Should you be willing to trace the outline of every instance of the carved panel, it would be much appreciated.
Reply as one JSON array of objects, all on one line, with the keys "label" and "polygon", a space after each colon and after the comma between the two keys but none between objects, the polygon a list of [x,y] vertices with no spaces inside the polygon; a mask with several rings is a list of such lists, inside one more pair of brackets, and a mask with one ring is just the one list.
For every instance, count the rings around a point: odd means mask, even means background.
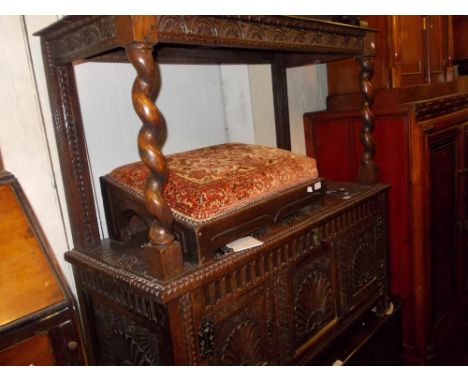
[{"label": "carved panel", "polygon": [[352,261],[352,290],[357,291],[377,276],[377,261],[374,235],[372,231],[370,232],[366,232],[354,238],[351,249],[352,253],[351,259]]},{"label": "carved panel", "polygon": [[125,315],[119,314],[102,304],[93,304],[95,325],[98,334],[96,340],[98,347],[97,351],[98,355],[98,363],[102,365],[125,366],[137,366],[162,365],[162,358],[160,352],[160,340],[158,332],[139,325]]},{"label": "carved panel", "polygon": [[251,321],[243,321],[235,327],[229,335],[221,354],[221,362],[223,365],[232,366],[261,365],[266,363],[262,348],[263,347],[261,338],[257,324]]},{"label": "carved panel", "polygon": [[[383,222],[379,224],[377,215],[374,219],[368,219],[345,233],[338,244],[337,249],[341,290],[341,294],[343,298],[343,305],[346,311],[366,299],[371,291],[379,285],[383,285],[385,275],[384,271],[386,251],[385,244],[382,237],[377,234],[381,229]],[[371,288],[369,294],[365,291]]]},{"label": "carved panel", "polygon": [[426,101],[416,104],[416,117],[417,121],[422,121],[440,116],[458,111],[468,107],[468,95],[465,94],[453,96],[440,98],[428,101]]},{"label": "carved panel", "polygon": [[273,362],[277,349],[273,342],[276,332],[273,320],[273,310],[271,302],[272,297],[269,289],[262,287],[234,300],[230,303],[208,313],[202,321],[198,331],[200,358],[207,360],[209,365],[259,365]]},{"label": "carved panel", "polygon": [[297,346],[311,337],[336,317],[336,303],[332,283],[332,268],[331,263],[330,250],[311,261],[306,265],[302,264],[298,266],[293,277],[294,311],[295,335]]}]

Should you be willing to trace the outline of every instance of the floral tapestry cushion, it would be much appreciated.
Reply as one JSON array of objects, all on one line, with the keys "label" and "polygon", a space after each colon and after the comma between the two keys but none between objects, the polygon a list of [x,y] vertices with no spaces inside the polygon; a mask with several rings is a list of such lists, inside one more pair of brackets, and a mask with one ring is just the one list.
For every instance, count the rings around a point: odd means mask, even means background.
[{"label": "floral tapestry cushion", "polygon": [[[257,145],[234,143],[228,143],[165,156],[169,171],[168,181],[164,191],[164,196],[175,215],[196,222],[202,222],[223,216],[257,202],[273,198],[276,194],[298,187],[305,186],[318,177],[318,173],[315,159],[280,149]],[[108,176],[111,182],[135,194],[143,200],[143,190],[149,171],[141,161],[114,169]]]}]

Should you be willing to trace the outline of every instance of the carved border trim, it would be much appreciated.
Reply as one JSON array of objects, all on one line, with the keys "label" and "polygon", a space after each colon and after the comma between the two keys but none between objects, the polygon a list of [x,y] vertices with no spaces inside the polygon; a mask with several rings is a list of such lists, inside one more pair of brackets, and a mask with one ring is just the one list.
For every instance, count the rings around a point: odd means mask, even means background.
[{"label": "carved border trim", "polygon": [[463,109],[468,108],[468,94],[462,94],[449,97],[445,97],[437,99],[427,101],[416,104],[416,121],[422,121],[440,116],[458,111]]},{"label": "carved border trim", "polygon": [[222,46],[288,50],[360,53],[363,48],[363,38],[366,32],[365,30],[336,24],[293,18],[265,16],[233,17],[207,16],[158,16],[159,42],[199,44]]},{"label": "carved border trim", "polygon": [[167,309],[164,305],[158,304],[155,300],[143,295],[135,293],[131,288],[127,288],[125,284],[103,277],[98,273],[86,270],[76,269],[76,277],[85,290],[93,292],[111,301],[116,303],[137,315],[155,323],[160,327],[168,327],[167,322]]},{"label": "carved border trim", "polygon": [[180,312],[183,319],[182,326],[183,324],[183,332],[186,345],[188,360],[188,365],[198,365],[197,353],[195,341],[194,336],[194,325],[193,321],[192,308],[191,295],[188,293],[183,295],[180,299]]},{"label": "carved border trim", "polygon": [[[83,133],[79,111],[74,110],[72,99],[72,92],[76,92],[76,86],[73,76],[73,69],[71,65],[61,66],[56,66],[53,62],[51,47],[49,42],[43,41],[42,49],[45,57],[46,73],[48,77],[48,82],[52,112],[62,171],[64,175],[65,190],[67,194],[67,203],[69,210],[75,247],[94,247],[99,239],[99,235],[91,187],[89,185],[89,175],[87,167],[87,159],[80,150],[80,143]],[[82,226],[83,230],[78,230],[76,226]],[[77,232],[81,232],[81,236],[77,238]],[[78,213],[73,212],[73,208],[79,211]]]}]

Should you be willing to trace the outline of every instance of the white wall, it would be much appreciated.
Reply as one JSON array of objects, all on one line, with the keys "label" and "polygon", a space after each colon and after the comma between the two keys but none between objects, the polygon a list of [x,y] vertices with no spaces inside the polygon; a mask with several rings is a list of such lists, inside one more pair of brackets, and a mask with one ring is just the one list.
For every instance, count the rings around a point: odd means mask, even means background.
[{"label": "white wall", "polygon": [[[46,97],[37,87],[41,86],[44,91],[43,69],[36,74],[29,56],[32,49],[28,42],[29,27],[37,28],[41,22],[46,25],[57,19],[56,17],[30,18],[31,25],[19,16],[0,16],[0,45],[2,49],[2,57],[0,63],[0,146],[5,167],[17,177],[29,200],[46,234],[66,277],[71,280],[71,266],[63,260],[63,254],[69,247],[67,229],[62,216],[62,207],[57,185],[61,184],[60,172],[52,165],[54,154],[56,158],[55,144],[50,146],[50,133],[52,129],[46,130],[47,123],[51,128],[51,118]],[[47,105],[44,110],[40,99]]]},{"label": "white wall", "polygon": [[[139,160],[137,145],[137,134],[142,124],[133,109],[131,99],[131,89],[136,73],[133,67],[127,63],[114,64],[86,63],[74,66],[76,77],[94,186],[95,200],[97,204],[102,237],[107,237],[107,231],[99,181],[99,177],[106,174],[118,166]],[[167,138],[162,151],[166,154],[222,143],[229,141],[226,123],[220,67],[216,65],[164,65],[160,65],[161,85],[157,100],[157,104],[168,127]]]},{"label": "white wall", "polygon": [[[63,260],[63,253],[71,246],[71,237],[51,114],[38,38],[31,34],[56,20],[58,16],[0,16],[0,40],[3,55],[0,66],[0,146],[6,168],[15,174],[26,192],[66,276],[73,287],[71,266]],[[255,142],[275,146],[273,103],[269,65],[207,66],[161,65],[161,89],[157,103],[170,127],[167,141],[163,151],[169,153],[227,141]],[[75,67],[92,172],[95,180],[115,166],[138,159],[136,145],[136,134],[141,124],[131,107],[130,92],[135,73],[130,64],[98,64],[86,63]],[[322,66],[288,69],[288,87],[292,145],[293,151],[304,152],[302,112],[323,108],[326,94],[326,74]],[[97,199],[100,205],[100,192],[96,190]]]}]

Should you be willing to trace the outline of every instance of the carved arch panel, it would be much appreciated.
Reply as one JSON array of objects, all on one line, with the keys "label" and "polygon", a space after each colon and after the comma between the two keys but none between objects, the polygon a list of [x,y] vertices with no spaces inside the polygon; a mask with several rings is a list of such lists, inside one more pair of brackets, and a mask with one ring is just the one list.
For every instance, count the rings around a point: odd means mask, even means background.
[{"label": "carved arch panel", "polygon": [[209,313],[203,318],[198,331],[198,342],[200,358],[210,365],[252,366],[278,364],[279,360],[275,353],[277,348],[275,342],[277,337],[275,325],[272,294],[269,288],[261,287],[242,298],[235,299]]},{"label": "carved arch panel", "polygon": [[339,305],[337,286],[334,281],[332,261],[333,252],[330,247],[317,253],[310,253],[304,262],[298,264],[292,276],[293,312],[294,323],[293,330],[296,347],[300,347],[304,343],[325,327],[330,325],[338,317]]}]

